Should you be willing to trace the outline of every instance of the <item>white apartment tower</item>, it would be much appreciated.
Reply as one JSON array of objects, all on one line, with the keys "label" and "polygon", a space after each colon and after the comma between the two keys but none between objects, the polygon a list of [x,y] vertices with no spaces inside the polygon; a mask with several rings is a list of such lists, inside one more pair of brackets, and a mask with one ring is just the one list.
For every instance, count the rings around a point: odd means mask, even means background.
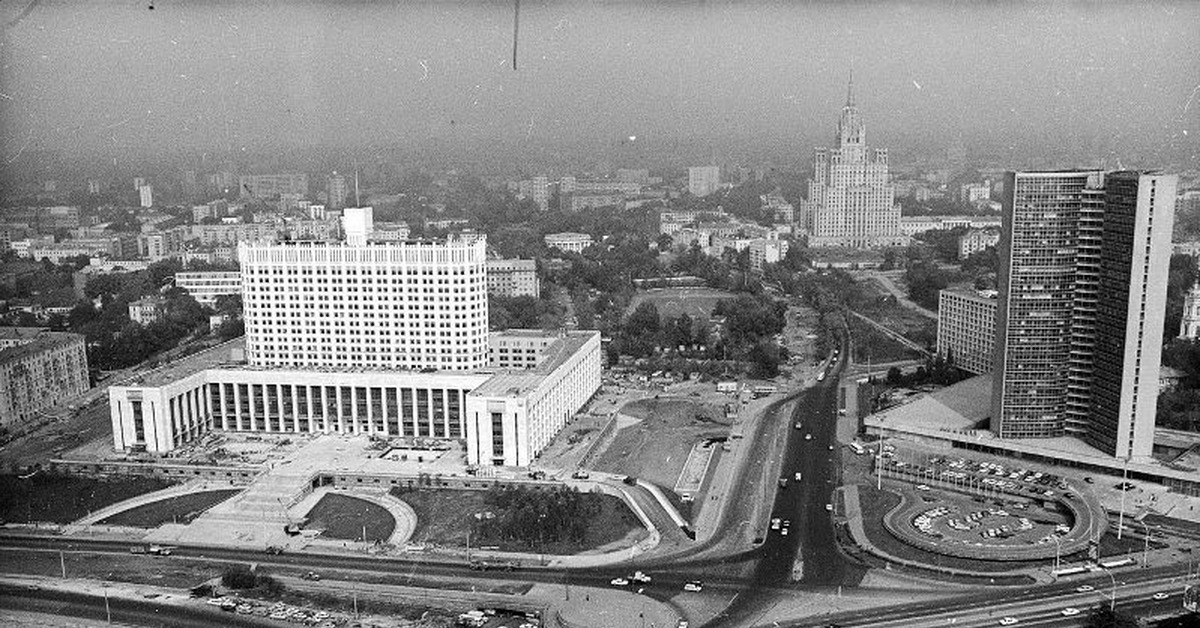
[{"label": "white apartment tower", "polygon": [[865,125],[855,104],[852,79],[837,127],[836,149],[818,148],[814,150],[814,178],[808,183],[808,199],[801,204],[801,226],[807,232],[809,245],[819,247],[835,246],[865,248],[908,245],[908,238],[900,229],[900,207],[894,201],[894,189],[889,182],[887,149],[868,149],[865,139]]},{"label": "white apartment tower", "polygon": [[335,171],[328,177],[327,186],[328,206],[333,209],[341,209],[345,207],[348,194],[347,182],[345,177]]},{"label": "white apartment tower", "polygon": [[241,243],[238,248],[242,272],[247,359],[251,365],[281,367],[373,367],[470,371],[487,365],[488,329],[485,239],[464,240],[453,238],[443,242],[357,243],[362,222],[353,220],[347,215],[347,243],[286,242],[277,244]]},{"label": "white apartment tower", "polygon": [[700,167],[689,167],[688,189],[690,194],[697,197],[702,197],[713,193],[719,189],[720,181],[720,170],[719,166],[704,166]]}]

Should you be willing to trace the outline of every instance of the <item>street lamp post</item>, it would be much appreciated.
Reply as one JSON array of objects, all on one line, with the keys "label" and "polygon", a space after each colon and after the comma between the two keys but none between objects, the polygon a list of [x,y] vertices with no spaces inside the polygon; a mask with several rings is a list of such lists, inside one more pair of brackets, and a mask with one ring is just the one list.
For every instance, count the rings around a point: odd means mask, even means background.
[{"label": "street lamp post", "polygon": [[1055,565],[1054,570],[1057,574],[1060,568],[1061,541],[1056,534],[1051,537],[1054,542],[1055,542],[1056,546]]},{"label": "street lamp post", "polygon": [[1112,582],[1112,588],[1110,596],[1110,611],[1115,611],[1115,600],[1117,583],[1116,582],[1115,577],[1111,571],[1101,565],[1101,569],[1109,576]]},{"label": "street lamp post", "polygon": [[1144,546],[1143,555],[1142,568],[1146,568],[1148,559],[1148,549],[1150,537],[1150,531],[1148,525],[1142,520],[1142,524],[1144,528]]},{"label": "street lamp post", "polygon": [[1117,539],[1120,540],[1122,538],[1126,493],[1128,473],[1129,455],[1124,458],[1123,471],[1123,480],[1120,487],[1121,494],[1118,529]]}]

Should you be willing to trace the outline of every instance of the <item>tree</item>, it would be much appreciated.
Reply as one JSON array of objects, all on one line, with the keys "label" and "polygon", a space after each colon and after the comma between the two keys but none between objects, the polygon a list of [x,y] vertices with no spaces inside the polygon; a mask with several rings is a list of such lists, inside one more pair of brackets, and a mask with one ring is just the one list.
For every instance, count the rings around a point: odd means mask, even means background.
[{"label": "tree", "polygon": [[217,313],[232,317],[241,317],[243,310],[243,299],[241,294],[232,294],[230,295],[221,295],[217,296],[214,304],[214,308]]},{"label": "tree", "polygon": [[673,240],[669,234],[660,234],[655,240],[659,251],[669,251],[673,245]]},{"label": "tree", "polygon": [[747,357],[751,364],[750,376],[754,378],[768,379],[776,377],[779,373],[779,366],[781,359],[779,347],[772,339],[762,339],[751,348]]}]

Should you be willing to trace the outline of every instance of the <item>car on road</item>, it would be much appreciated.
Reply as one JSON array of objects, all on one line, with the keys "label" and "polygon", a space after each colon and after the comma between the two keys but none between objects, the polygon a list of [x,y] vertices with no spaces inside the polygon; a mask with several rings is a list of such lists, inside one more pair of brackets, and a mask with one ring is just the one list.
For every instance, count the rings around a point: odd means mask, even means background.
[{"label": "car on road", "polygon": [[920,491],[929,491],[931,490],[929,486],[924,484],[916,485],[916,489]]},{"label": "car on road", "polygon": [[1152,597],[1153,600],[1160,601],[1165,600],[1169,598],[1170,594],[1166,592],[1156,592]]},{"label": "car on road", "polygon": [[1072,607],[1066,607],[1061,612],[1062,615],[1067,617],[1076,616],[1082,612],[1078,608]]},{"label": "car on road", "polygon": [[789,529],[785,527],[780,530],[780,534],[783,536],[787,536],[789,533]]},{"label": "car on road", "polygon": [[799,430],[804,428],[802,422],[796,422],[794,425],[794,429],[795,429]]},{"label": "car on road", "polygon": [[812,440],[812,436],[811,433],[809,433],[805,435],[805,439],[806,441],[810,441]]},{"label": "car on road", "polygon": [[684,584],[683,590],[689,592],[702,592],[702,585],[701,581],[696,580],[692,580]]},{"label": "car on road", "polygon": [[779,530],[781,526],[781,518],[772,518],[770,524],[770,528],[773,530]]},{"label": "car on road", "polygon": [[588,472],[581,470],[576,470],[572,475],[572,479],[589,479],[589,476]]},{"label": "car on road", "polygon": [[1082,585],[1076,588],[1076,592],[1083,593],[1091,592],[1095,590],[1094,586],[1088,585]]},{"label": "car on road", "polygon": [[648,584],[652,580],[650,576],[641,571],[636,571],[629,579],[640,584]]},{"label": "car on road", "polygon": [[321,577],[317,572],[313,571],[308,571],[300,577],[305,580],[316,581],[320,581]]},{"label": "car on road", "polygon": [[833,510],[833,506],[831,503],[827,503],[825,506],[826,511],[828,511],[832,512]]},{"label": "car on road", "polygon": [[782,488],[786,489],[788,481],[788,478],[784,477],[780,477],[782,478],[779,478],[778,483],[779,487]]},{"label": "car on road", "polygon": [[833,445],[829,445],[828,449],[830,450],[828,451],[833,451],[835,450],[835,446]]},{"label": "car on road", "polygon": [[798,482],[802,480],[802,472],[796,472],[794,475],[794,480]]},{"label": "car on road", "polygon": [[627,586],[631,583],[626,578],[618,577],[611,580],[610,583],[612,586],[616,586],[621,587]]},{"label": "car on road", "polygon": [[1004,626],[1009,626],[1017,624],[1018,620],[1014,617],[1006,616],[999,621],[999,625]]}]

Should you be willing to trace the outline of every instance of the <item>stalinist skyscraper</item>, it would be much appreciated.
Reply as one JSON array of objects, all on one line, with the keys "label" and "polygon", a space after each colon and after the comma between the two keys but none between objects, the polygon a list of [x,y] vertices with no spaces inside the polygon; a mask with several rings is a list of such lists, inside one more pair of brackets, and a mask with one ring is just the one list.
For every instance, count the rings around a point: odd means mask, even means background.
[{"label": "stalinist skyscraper", "polygon": [[894,203],[894,190],[888,180],[888,157],[886,149],[868,149],[865,138],[865,125],[855,103],[852,78],[838,124],[835,149],[815,148],[814,153],[814,178],[808,181],[808,199],[801,204],[801,227],[807,233],[809,246],[818,247],[838,246],[864,248],[908,245],[908,238],[900,230],[900,207]]}]

